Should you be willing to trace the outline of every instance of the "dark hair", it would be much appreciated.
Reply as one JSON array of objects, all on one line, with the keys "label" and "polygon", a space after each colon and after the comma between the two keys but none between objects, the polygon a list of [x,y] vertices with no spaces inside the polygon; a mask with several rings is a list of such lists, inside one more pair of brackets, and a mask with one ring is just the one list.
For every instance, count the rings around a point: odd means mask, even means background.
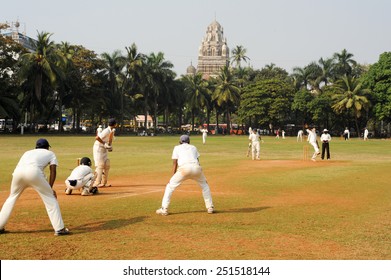
[{"label": "dark hair", "polygon": [[82,157],[84,158],[81,158],[80,163],[80,165],[84,165],[91,166],[91,162],[90,158],[86,157]]}]

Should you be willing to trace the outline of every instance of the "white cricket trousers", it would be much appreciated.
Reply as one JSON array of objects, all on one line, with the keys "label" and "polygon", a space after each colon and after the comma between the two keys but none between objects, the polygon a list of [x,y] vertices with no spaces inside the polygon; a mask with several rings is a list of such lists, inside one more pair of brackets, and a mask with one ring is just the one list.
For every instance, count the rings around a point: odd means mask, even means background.
[{"label": "white cricket trousers", "polygon": [[69,180],[65,180],[66,187],[73,190],[77,190],[86,187],[87,189],[92,186],[95,180],[94,175],[94,174],[89,173],[81,179],[77,179],[77,182],[75,186],[71,186]]},{"label": "white cricket trousers", "polygon": [[253,160],[258,159],[260,159],[260,143],[258,142],[252,142],[252,146],[251,144],[252,150],[252,158]]},{"label": "white cricket trousers", "polygon": [[175,189],[184,181],[188,179],[192,179],[196,181],[202,189],[202,193],[205,203],[206,208],[213,207],[213,203],[211,194],[209,186],[205,177],[203,173],[200,165],[196,163],[188,163],[190,164],[185,164],[177,169],[177,171],[171,178],[169,182],[166,187],[162,202],[162,208],[168,208],[170,203],[171,197]]},{"label": "white cricket trousers", "polygon": [[312,145],[314,149],[314,153],[312,157],[312,159],[315,159],[319,153],[320,151],[316,142],[315,143],[313,142],[309,143]]},{"label": "white cricket trousers", "polygon": [[51,223],[55,231],[63,229],[64,225],[60,209],[58,202],[53,193],[53,191],[46,179],[43,172],[38,167],[31,165],[17,167],[14,171],[11,186],[10,194],[3,206],[0,215],[0,229],[3,229],[9,219],[17,200],[26,188],[30,186],[37,191],[44,203]]},{"label": "white cricket trousers", "polygon": [[108,154],[107,150],[103,146],[95,144],[94,143],[93,149],[93,153],[94,161],[96,169],[95,170],[96,174],[95,185],[98,186],[104,185],[107,183],[109,174],[110,166],[110,161],[108,158]]}]

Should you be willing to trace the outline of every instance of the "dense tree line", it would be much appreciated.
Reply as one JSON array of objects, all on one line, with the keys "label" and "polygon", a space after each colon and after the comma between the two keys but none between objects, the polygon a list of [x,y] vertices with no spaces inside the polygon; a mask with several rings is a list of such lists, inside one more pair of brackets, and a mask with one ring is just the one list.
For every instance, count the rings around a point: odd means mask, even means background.
[{"label": "dense tree line", "polygon": [[349,126],[358,136],[365,126],[379,135],[388,130],[391,114],[391,52],[380,54],[379,61],[372,65],[360,65],[347,50],[335,53],[329,58],[322,58],[303,67],[294,68],[292,74],[272,63],[261,69],[241,66],[241,62],[250,60],[243,46],[236,46],[232,51],[230,65],[223,68],[217,77],[206,80],[200,72],[192,76],[177,77],[171,62],[166,60],[162,52],[146,54],[140,52],[134,43],[124,49],[98,55],[84,47],[63,42],[59,44],[52,41],[50,33],[41,32],[34,43],[35,51],[29,52],[9,38],[0,35],[0,118],[14,119],[15,126],[27,120],[31,132],[37,131],[37,124],[51,124],[58,122],[62,131],[62,115],[71,116],[73,130],[79,133],[82,122],[89,119],[94,127],[111,117],[118,118],[120,130],[124,132],[129,122],[137,115],[144,115],[147,128],[147,115],[152,115],[155,133],[158,128],[180,128],[182,124],[192,124],[192,130],[205,123],[226,123],[228,134],[233,123],[246,127],[258,127],[262,129],[283,128],[288,124],[294,124],[296,130],[308,125],[316,125],[319,129],[326,128],[336,133]]}]

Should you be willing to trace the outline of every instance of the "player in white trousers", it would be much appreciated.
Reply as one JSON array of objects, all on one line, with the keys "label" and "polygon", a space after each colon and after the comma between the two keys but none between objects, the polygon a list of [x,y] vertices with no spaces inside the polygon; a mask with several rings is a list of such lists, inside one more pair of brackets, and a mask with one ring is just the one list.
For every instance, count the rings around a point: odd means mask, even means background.
[{"label": "player in white trousers", "polygon": [[168,208],[170,204],[172,194],[179,185],[184,181],[188,179],[193,179],[199,184],[202,189],[202,193],[207,211],[211,215],[214,211],[214,207],[210,190],[210,188],[204,175],[198,159],[200,155],[196,147],[190,144],[190,139],[188,135],[182,135],[179,140],[180,145],[175,146],[172,154],[173,164],[173,173],[174,173],[169,182],[166,186],[164,195],[162,201],[162,207],[155,211],[160,215],[168,215]]},{"label": "player in white trousers", "polygon": [[206,140],[208,132],[207,128],[204,128],[200,130],[202,133],[202,139],[204,145],[206,142]]},{"label": "player in white trousers", "polygon": [[367,128],[365,126],[363,138],[365,142],[366,140],[367,142],[368,138],[369,132]]},{"label": "player in white trousers", "polygon": [[109,172],[110,168],[110,160],[108,157],[108,151],[112,151],[112,147],[109,143],[110,132],[111,133],[115,131],[116,123],[115,119],[109,119],[109,126],[104,129],[96,136],[93,148],[93,154],[95,167],[96,177],[95,181],[94,186],[99,187],[106,187],[111,185],[107,185]]},{"label": "player in white trousers", "polygon": [[73,170],[69,176],[65,181],[66,187],[65,192],[67,195],[71,195],[73,190],[80,190],[82,196],[86,196],[96,194],[98,191],[97,187],[94,187],[93,184],[95,180],[95,175],[91,167],[91,161],[89,157],[84,157],[80,159],[80,165],[73,169]]},{"label": "player in white trousers", "polygon": [[303,130],[299,130],[297,136],[297,142],[299,142],[299,139],[301,143],[302,142],[303,132]]},{"label": "player in white trousers", "polygon": [[316,129],[315,127],[310,130],[308,129],[306,130],[308,134],[308,139],[307,141],[312,145],[314,149],[314,153],[311,159],[312,161],[316,161],[316,157],[320,154],[319,146],[317,140]]},{"label": "player in white trousers", "polygon": [[[48,215],[56,236],[70,234],[69,230],[65,228],[57,198],[56,192],[52,189],[56,178],[56,173],[58,162],[55,155],[52,151],[48,151],[50,146],[47,140],[42,138],[37,140],[35,149],[25,152],[19,161],[13,173],[10,194],[3,206],[0,215],[0,233],[4,233],[4,228],[9,219],[17,200],[26,188],[31,187],[38,192],[45,205],[46,209]],[[44,168],[49,165],[50,167],[50,172],[49,183],[45,177]]]},{"label": "player in white trousers", "polygon": [[261,136],[258,134],[256,129],[253,129],[253,130],[249,136],[249,142],[251,143],[252,159],[253,160],[260,160],[260,144]]}]

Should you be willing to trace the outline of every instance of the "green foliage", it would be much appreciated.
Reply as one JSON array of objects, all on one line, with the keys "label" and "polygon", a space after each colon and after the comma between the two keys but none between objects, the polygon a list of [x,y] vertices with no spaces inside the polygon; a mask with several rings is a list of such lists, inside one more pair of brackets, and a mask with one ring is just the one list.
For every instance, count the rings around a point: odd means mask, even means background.
[{"label": "green foliage", "polygon": [[370,66],[369,70],[364,77],[364,84],[370,88],[374,96],[374,114],[377,119],[387,121],[391,121],[391,52],[386,52],[381,54],[378,62]]},{"label": "green foliage", "polygon": [[241,103],[239,107],[239,115],[242,120],[249,119],[253,119],[259,126],[266,126],[270,123],[277,125],[283,125],[289,116],[292,108],[290,107],[294,97],[294,90],[293,86],[285,81],[276,79],[272,79],[270,80],[263,80],[255,83],[244,88],[241,97]]}]

